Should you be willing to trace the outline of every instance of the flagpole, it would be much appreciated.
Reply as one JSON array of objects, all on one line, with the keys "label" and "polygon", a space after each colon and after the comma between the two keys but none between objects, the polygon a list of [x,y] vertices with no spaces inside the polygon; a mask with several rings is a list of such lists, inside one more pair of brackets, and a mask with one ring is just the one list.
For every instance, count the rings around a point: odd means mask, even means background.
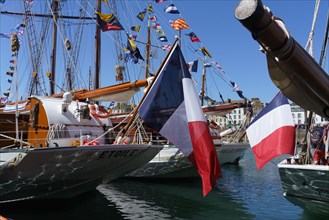
[{"label": "flagpole", "polygon": [[150,84],[147,88],[141,100],[133,111],[132,113],[132,117],[129,120],[127,124],[123,129],[123,133],[121,137],[124,137],[126,134],[133,121],[137,114],[138,110],[148,94],[150,90],[164,66],[169,57],[172,53],[179,41],[178,37],[173,44],[173,45],[163,61],[162,62],[156,74]]}]

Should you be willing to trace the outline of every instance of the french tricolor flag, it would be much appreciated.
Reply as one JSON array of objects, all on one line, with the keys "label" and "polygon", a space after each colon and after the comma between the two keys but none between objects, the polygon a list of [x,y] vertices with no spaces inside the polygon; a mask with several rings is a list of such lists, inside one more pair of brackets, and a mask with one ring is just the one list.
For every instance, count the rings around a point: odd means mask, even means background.
[{"label": "french tricolor flag", "polygon": [[293,155],[295,146],[295,128],[293,120],[290,106],[287,98],[280,92],[276,96],[255,118],[250,124],[246,132],[253,152],[256,160],[257,168],[259,170],[269,161],[278,156],[285,154],[289,154]]},{"label": "french tricolor flag", "polygon": [[139,109],[139,113],[145,124],[157,130],[163,136],[176,146],[190,159],[202,178],[204,197],[213,188],[217,180],[221,175],[221,171],[217,156],[216,150],[211,137],[210,132],[200,105],[194,85],[177,41],[176,41],[170,51],[166,60],[162,65],[141,105]]}]

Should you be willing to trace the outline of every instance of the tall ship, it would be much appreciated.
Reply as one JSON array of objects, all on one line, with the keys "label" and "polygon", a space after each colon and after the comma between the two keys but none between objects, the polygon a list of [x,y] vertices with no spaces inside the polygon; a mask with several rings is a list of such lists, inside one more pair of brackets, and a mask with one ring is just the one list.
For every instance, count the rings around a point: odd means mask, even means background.
[{"label": "tall ship", "polygon": [[[226,79],[229,88],[243,98],[243,105],[233,104],[224,104],[224,100],[217,101],[209,97],[206,82],[206,71],[223,76],[222,68],[195,34],[174,4],[168,4],[161,1],[148,2],[114,1],[64,1],[54,0],[50,1],[22,0],[20,6],[3,2],[0,17],[6,17],[8,31],[0,34],[3,47],[7,49],[8,64],[7,79],[9,88],[1,93],[0,124],[0,163],[1,187],[0,202],[7,202],[29,199],[58,198],[72,197],[94,188],[103,181],[110,181],[120,177],[146,164],[167,146],[173,144],[153,129],[145,125],[137,113],[137,109],[157,73],[168,57],[170,50],[176,42],[192,51],[194,62],[187,62],[190,74],[198,70],[196,65],[199,61],[203,65],[200,81],[200,102],[206,115],[227,112],[239,107],[244,107],[247,114],[248,101],[230,80]],[[250,112],[246,116],[246,121],[231,128],[219,130],[218,124],[209,122],[213,140],[218,147],[219,156],[227,157],[223,161],[237,164],[249,146],[244,140],[244,129],[251,117]],[[231,139],[227,143],[223,142],[223,137],[229,133]],[[161,17],[165,15],[171,16],[172,20]]]}]

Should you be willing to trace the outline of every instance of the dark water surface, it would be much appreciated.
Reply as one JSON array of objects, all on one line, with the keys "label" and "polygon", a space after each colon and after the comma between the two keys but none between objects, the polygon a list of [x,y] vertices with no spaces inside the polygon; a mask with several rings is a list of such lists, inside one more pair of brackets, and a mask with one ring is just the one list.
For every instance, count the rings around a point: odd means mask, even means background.
[{"label": "dark water surface", "polygon": [[202,195],[201,182],[197,179],[174,180],[168,181],[146,181],[126,179],[120,179],[111,183],[100,186],[95,190],[72,199],[66,200],[42,201],[0,205],[0,214],[16,220],[35,219],[55,220],[62,219],[96,220],[105,219],[206,219],[302,219],[322,219],[294,205],[282,196],[282,190],[278,170],[275,164],[279,162],[281,158],[267,164],[259,173],[256,169],[254,159],[250,149],[238,165],[222,166],[223,177],[217,182],[216,187],[205,199]]}]

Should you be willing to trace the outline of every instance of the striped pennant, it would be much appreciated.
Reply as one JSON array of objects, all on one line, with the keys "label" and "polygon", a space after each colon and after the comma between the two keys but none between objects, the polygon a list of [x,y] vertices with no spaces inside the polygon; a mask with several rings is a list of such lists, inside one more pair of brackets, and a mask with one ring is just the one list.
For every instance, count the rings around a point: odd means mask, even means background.
[{"label": "striped pennant", "polygon": [[189,26],[183,18],[180,18],[176,20],[171,22],[170,25],[176,30],[186,29],[190,27]]}]

